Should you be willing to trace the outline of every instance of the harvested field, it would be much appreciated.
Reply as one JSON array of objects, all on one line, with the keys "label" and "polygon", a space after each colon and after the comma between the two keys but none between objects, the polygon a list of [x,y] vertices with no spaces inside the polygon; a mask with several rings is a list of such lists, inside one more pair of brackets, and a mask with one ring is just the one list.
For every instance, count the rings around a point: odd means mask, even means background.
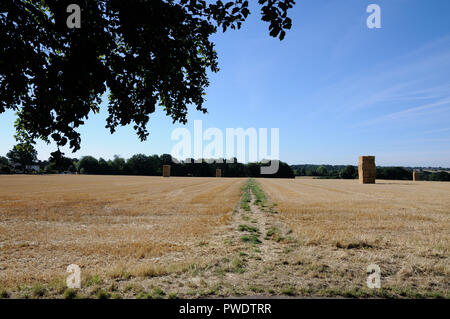
[{"label": "harvested field", "polygon": [[145,265],[161,256],[178,253],[177,258],[182,262],[188,262],[190,252],[200,241],[208,239],[214,231],[227,223],[240,196],[240,187],[244,180],[199,178],[104,176],[0,176],[0,287],[48,281],[65,275],[66,267],[73,263],[80,265],[83,273],[104,274],[124,265],[137,273]]},{"label": "harvested field", "polygon": [[[0,295],[16,298],[84,298],[183,298],[245,296],[388,297],[449,297],[450,259],[450,184],[437,182],[379,181],[375,184],[360,185],[357,180],[297,179],[249,179],[170,177],[82,176],[0,176]],[[82,273],[82,288],[75,292],[65,287],[66,267],[70,264],[80,265]],[[368,265],[373,263],[381,268],[381,289],[369,289],[366,284]]]},{"label": "harvested field", "polygon": [[[299,263],[306,265],[295,275],[303,279],[303,283],[297,282],[303,287],[318,289],[326,288],[340,290],[364,288],[367,266],[372,263],[378,264],[382,271],[382,286],[412,291],[416,290],[449,293],[450,287],[450,183],[441,182],[377,181],[377,184],[360,185],[356,180],[344,180],[298,179],[292,180],[267,179],[258,181],[274,203],[283,223],[293,231],[293,236],[300,242],[294,254]],[[308,265],[316,270],[308,271]]]}]

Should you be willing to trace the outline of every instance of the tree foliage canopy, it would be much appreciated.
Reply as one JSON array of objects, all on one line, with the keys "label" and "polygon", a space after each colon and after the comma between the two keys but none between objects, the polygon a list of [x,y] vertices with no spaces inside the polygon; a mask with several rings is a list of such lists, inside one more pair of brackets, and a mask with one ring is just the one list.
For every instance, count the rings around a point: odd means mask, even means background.
[{"label": "tree foliage canopy", "polygon": [[[208,85],[207,71],[218,72],[218,57],[210,37],[220,29],[239,29],[250,13],[247,1],[157,0],[3,0],[0,9],[0,114],[7,109],[15,110],[19,114],[16,122],[17,138],[22,143],[34,142],[37,138],[49,142],[53,139],[59,147],[68,144],[73,151],[79,150],[81,141],[78,129],[91,113],[98,113],[102,95],[109,91],[108,114],[106,127],[113,133],[118,126],[133,124],[140,139],[145,140],[148,135],[147,124],[157,105],[162,106],[166,113],[175,122],[185,123],[189,104],[204,113],[205,89]],[[283,40],[286,30],[291,28],[291,20],[286,14],[294,4],[294,0],[259,0],[262,20],[268,22],[270,35]],[[67,5],[77,3],[81,8],[81,28],[69,29],[66,24],[68,16]]]},{"label": "tree foliage canopy", "polygon": [[24,144],[16,144],[6,155],[11,164],[19,164],[22,169],[26,167],[27,165],[31,165],[35,163],[37,160],[37,152],[32,145]]}]

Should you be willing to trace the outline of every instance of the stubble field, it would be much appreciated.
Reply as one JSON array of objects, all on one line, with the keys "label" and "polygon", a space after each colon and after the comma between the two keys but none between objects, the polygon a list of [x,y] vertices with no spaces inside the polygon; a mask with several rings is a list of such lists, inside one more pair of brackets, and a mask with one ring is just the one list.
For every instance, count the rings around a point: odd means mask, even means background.
[{"label": "stubble field", "polygon": [[190,250],[212,233],[217,228],[227,223],[240,196],[240,187],[244,180],[197,178],[183,178],[100,176],[68,176],[0,176],[0,286],[10,286],[40,282],[49,282],[64,275],[68,264],[78,264],[84,273],[105,274],[114,271],[121,267],[136,275],[149,270],[149,265],[156,265],[159,257],[172,254],[175,263],[179,252],[180,263],[188,263]]},{"label": "stubble field", "polygon": [[277,209],[284,224],[291,229],[299,245],[296,254],[299,263],[322,270],[312,275],[315,280],[308,280],[315,289],[357,290],[366,281],[368,265],[374,263],[381,268],[382,286],[394,288],[404,293],[420,291],[449,293],[450,285],[450,183],[434,182],[388,181],[378,180],[376,184],[360,184],[353,180],[322,180],[318,179],[288,180],[268,180],[260,180],[263,188],[277,205]]},{"label": "stubble field", "polygon": [[[354,180],[275,179],[179,178],[112,176],[0,176],[0,294],[4,297],[35,298],[107,297],[122,298],[209,297],[265,295],[347,297],[448,297],[450,284],[450,183],[395,181],[379,181],[374,185],[360,185]],[[70,264],[80,265],[82,272],[82,288],[75,292],[65,287],[66,267]],[[383,289],[367,289],[367,266],[372,263],[380,265]]]}]

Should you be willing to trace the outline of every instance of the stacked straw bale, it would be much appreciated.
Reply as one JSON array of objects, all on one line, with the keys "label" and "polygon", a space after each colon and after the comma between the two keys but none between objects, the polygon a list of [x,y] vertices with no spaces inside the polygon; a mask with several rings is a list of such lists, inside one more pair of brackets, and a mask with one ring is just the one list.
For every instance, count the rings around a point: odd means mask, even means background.
[{"label": "stacked straw bale", "polygon": [[170,177],[170,173],[171,167],[170,165],[163,165],[163,177]]},{"label": "stacked straw bale", "polygon": [[420,173],[416,171],[413,171],[413,181],[418,181],[422,180],[420,178]]},{"label": "stacked straw bale", "polygon": [[359,156],[358,170],[359,178],[359,183],[364,184],[371,184],[375,183],[376,175],[375,156]]},{"label": "stacked straw bale", "polygon": [[216,177],[222,177],[222,170],[220,169],[216,169]]}]

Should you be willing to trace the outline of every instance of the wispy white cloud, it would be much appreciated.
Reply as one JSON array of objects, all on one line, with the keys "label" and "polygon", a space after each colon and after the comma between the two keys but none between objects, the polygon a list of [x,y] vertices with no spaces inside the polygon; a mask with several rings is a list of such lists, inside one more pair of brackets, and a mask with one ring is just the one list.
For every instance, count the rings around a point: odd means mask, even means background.
[{"label": "wispy white cloud", "polygon": [[[308,115],[312,120],[322,118],[324,114],[343,123],[342,118],[353,118],[349,127],[356,128],[396,120],[407,119],[420,121],[423,116],[435,115],[437,120],[450,115],[450,111],[446,107],[450,102],[450,77],[450,34],[424,45],[404,55],[370,66],[353,74],[348,74],[327,86],[320,88],[315,92],[304,98],[304,105],[311,110]],[[429,118],[429,122],[433,120]]]},{"label": "wispy white cloud", "polygon": [[423,135],[427,134],[441,133],[445,132],[450,131],[450,127],[448,128],[438,129],[426,131],[421,134],[425,134]]},{"label": "wispy white cloud", "polygon": [[[381,122],[392,120],[398,120],[413,115],[418,116],[422,116],[426,113],[430,114],[429,110],[438,108],[446,105],[450,105],[450,96],[446,98],[433,103],[430,103],[410,108],[400,111],[391,113],[363,122],[356,124],[355,127],[362,126],[377,124]],[[433,110],[435,115],[437,112],[444,113],[450,110],[450,108],[441,108],[438,110]]]}]

